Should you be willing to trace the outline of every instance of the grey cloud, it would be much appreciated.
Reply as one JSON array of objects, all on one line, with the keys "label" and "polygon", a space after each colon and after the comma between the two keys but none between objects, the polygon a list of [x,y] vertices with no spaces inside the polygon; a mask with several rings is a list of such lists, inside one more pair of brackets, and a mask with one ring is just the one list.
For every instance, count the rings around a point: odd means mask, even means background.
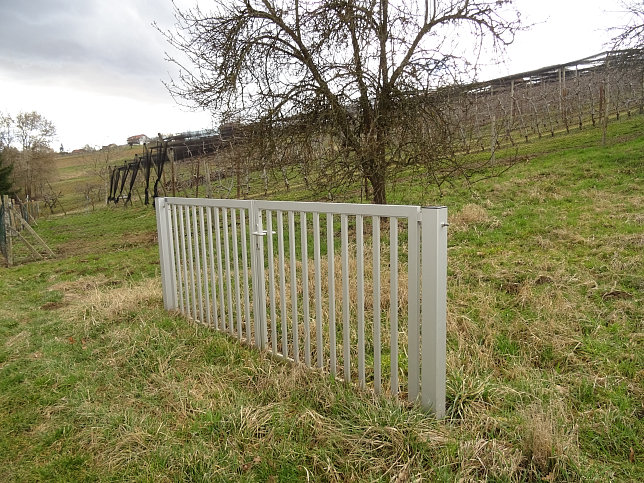
[{"label": "grey cloud", "polygon": [[129,87],[116,85],[123,81],[131,87],[158,92],[163,89],[159,80],[167,78],[166,72],[170,67],[164,60],[165,45],[161,36],[151,25],[154,20],[164,27],[172,23],[172,6],[171,1],[133,0],[0,0],[0,71],[14,68],[12,77],[23,75],[35,75],[56,80],[69,76],[75,83],[84,81],[78,76],[84,76],[93,70],[97,71],[98,80],[89,78],[86,82],[96,87],[118,90]]}]

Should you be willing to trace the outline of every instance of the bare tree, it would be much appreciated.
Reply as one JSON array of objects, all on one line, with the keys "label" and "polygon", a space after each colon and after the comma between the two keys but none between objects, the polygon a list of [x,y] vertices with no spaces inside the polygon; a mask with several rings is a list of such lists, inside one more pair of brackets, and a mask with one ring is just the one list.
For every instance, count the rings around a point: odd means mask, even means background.
[{"label": "bare tree", "polygon": [[57,133],[54,124],[38,113],[34,111],[27,113],[20,112],[16,117],[13,130],[13,134],[23,149],[14,164],[14,183],[16,187],[20,187],[24,196],[32,198],[37,195],[37,191],[42,192],[41,187],[50,180],[56,171],[53,152],[50,145]]},{"label": "bare tree", "polygon": [[13,120],[11,116],[0,113],[0,194],[6,194],[12,191],[12,185],[11,176],[13,169],[13,158],[16,157],[11,155],[15,148],[10,147],[13,139]]},{"label": "bare tree", "polygon": [[0,149],[0,195],[7,194],[12,191],[12,185],[10,177],[13,169],[13,165],[8,163],[4,161],[3,150],[4,149]]},{"label": "bare tree", "polygon": [[[115,157],[115,148],[108,146],[100,150],[94,150],[90,151],[91,166],[87,174],[91,177],[98,178],[97,183],[92,183],[84,188],[84,192],[87,198],[88,193],[96,192],[97,199],[101,199],[106,205],[109,194],[110,174],[110,167]],[[91,206],[95,207],[93,201]]]},{"label": "bare tree", "polygon": [[11,116],[7,114],[0,113],[0,150],[11,145],[13,141],[13,126],[14,122]]},{"label": "bare tree", "polygon": [[612,47],[616,49],[625,49],[629,48],[636,49],[644,49],[644,0],[620,0],[621,7],[628,19],[625,25],[611,29],[615,34],[612,40]]},{"label": "bare tree", "polygon": [[[374,203],[386,203],[386,182],[403,165],[422,165],[431,170],[451,157],[449,138],[441,137],[448,118],[439,103],[438,88],[453,83],[474,66],[484,46],[501,48],[511,42],[520,25],[518,13],[511,7],[511,0],[329,0],[288,2],[284,0],[218,0],[208,13],[197,8],[185,10],[175,7],[176,30],[164,33],[169,43],[188,57],[187,64],[169,56],[180,68],[180,77],[167,85],[172,94],[199,106],[234,116],[249,124],[262,124],[263,130],[290,142],[300,141],[311,147],[300,151],[315,155],[316,169],[330,185],[340,186],[363,179],[369,180]],[[432,135],[425,138],[409,132],[408,127],[414,123],[405,118],[414,98],[421,99],[422,109],[413,109],[414,115],[423,114],[423,129]]]},{"label": "bare tree", "polygon": [[35,111],[27,113],[22,112],[17,115],[15,122],[15,134],[22,147],[23,151],[34,150],[45,147],[49,148],[52,141],[56,134],[56,130],[54,124]]}]

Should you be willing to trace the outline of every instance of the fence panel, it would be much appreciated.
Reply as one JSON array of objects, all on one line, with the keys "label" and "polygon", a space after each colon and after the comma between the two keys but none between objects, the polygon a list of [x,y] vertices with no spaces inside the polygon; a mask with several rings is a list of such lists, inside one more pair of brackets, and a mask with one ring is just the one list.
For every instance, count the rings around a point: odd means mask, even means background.
[{"label": "fence panel", "polygon": [[378,394],[405,395],[411,401],[420,403],[442,417],[445,411],[445,347],[447,212],[445,207],[423,208],[417,206],[369,205],[171,198],[158,198],[156,205],[165,307],[283,358],[314,368],[374,390]]}]

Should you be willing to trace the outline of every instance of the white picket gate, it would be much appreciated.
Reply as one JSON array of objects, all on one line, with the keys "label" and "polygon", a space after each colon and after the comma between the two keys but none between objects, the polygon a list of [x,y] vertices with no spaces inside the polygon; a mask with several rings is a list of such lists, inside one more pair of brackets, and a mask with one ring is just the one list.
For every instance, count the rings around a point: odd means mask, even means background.
[{"label": "white picket gate", "polygon": [[156,209],[164,304],[167,310],[177,310],[189,317],[281,357],[316,368],[381,393],[401,394],[406,388],[408,399],[434,411],[440,419],[445,415],[446,281],[447,263],[447,208],[410,206],[173,198],[156,198]]}]

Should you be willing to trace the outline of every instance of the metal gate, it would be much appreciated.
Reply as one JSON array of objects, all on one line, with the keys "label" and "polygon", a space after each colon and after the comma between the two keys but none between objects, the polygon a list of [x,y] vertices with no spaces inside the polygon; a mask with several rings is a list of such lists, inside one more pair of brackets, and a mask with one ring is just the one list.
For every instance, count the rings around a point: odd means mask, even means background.
[{"label": "metal gate", "polygon": [[156,198],[156,209],[164,304],[167,310],[177,310],[186,316],[276,355],[372,389],[377,393],[406,394],[408,399],[434,411],[437,417],[444,417],[445,409],[446,267],[447,261],[447,208],[410,206],[171,198]]}]

